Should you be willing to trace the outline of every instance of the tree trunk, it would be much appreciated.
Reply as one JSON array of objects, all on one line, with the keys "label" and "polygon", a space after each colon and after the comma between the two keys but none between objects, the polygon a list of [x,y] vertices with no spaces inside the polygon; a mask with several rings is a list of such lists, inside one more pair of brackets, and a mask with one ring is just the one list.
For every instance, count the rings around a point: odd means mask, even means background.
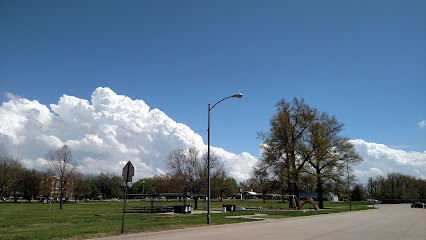
[{"label": "tree trunk", "polygon": [[297,187],[297,182],[293,183],[294,185],[294,194],[296,199],[295,204],[296,202],[296,206],[295,207],[299,208],[300,206],[299,197],[300,191],[298,185]]},{"label": "tree trunk", "polygon": [[293,203],[293,194],[292,185],[293,184],[289,183],[288,191],[289,199],[289,208],[294,208]]},{"label": "tree trunk", "polygon": [[220,197],[221,201],[220,199],[221,203],[223,200],[223,191],[225,190],[221,189],[220,192]]},{"label": "tree trunk", "polygon": [[61,182],[60,191],[60,204],[59,209],[63,209],[63,205],[62,207],[63,203],[63,185]]},{"label": "tree trunk", "polygon": [[317,190],[318,194],[319,208],[322,209],[324,208],[323,197],[322,181],[320,176],[318,176],[317,179]]},{"label": "tree trunk", "polygon": [[198,209],[198,197],[194,197],[194,209]]}]

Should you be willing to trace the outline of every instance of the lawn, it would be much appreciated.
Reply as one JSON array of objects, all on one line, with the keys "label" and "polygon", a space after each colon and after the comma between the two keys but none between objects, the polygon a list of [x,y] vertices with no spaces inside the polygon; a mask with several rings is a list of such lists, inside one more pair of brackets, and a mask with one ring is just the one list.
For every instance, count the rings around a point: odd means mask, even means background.
[{"label": "lawn", "polygon": [[[79,239],[120,235],[121,227],[123,201],[94,201],[93,202],[64,204],[64,208],[59,210],[59,204],[52,204],[52,210],[49,212],[49,204],[33,203],[0,203],[0,239],[4,240],[13,239]],[[169,215],[159,214],[134,214],[127,213],[125,219],[125,233],[148,232],[202,226],[206,226],[206,214]],[[241,211],[226,213],[212,213],[212,224],[226,224],[256,220],[240,218],[226,218],[226,216],[246,215],[258,213],[267,214],[269,218],[283,218],[316,214],[323,214],[340,212],[349,210],[348,202],[342,203],[326,203],[324,210],[310,212],[306,205],[306,212],[300,211]],[[248,200],[233,200],[224,202],[216,201],[211,202],[212,209],[221,208],[222,204],[231,204],[240,207],[255,208],[259,206],[263,209],[268,208],[287,208],[289,204],[272,201],[267,202]],[[365,203],[355,201],[352,205],[352,210],[363,210],[368,209]],[[205,203],[199,202],[199,211],[205,207]],[[141,204],[136,201],[130,204]]]}]

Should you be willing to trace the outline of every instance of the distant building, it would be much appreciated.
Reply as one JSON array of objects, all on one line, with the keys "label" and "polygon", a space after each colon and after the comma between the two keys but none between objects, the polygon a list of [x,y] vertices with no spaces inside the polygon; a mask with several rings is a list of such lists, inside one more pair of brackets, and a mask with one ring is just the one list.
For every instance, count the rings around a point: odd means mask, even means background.
[{"label": "distant building", "polygon": [[339,201],[338,195],[333,195],[335,194],[330,192],[328,197],[328,201],[331,202],[335,202]]}]

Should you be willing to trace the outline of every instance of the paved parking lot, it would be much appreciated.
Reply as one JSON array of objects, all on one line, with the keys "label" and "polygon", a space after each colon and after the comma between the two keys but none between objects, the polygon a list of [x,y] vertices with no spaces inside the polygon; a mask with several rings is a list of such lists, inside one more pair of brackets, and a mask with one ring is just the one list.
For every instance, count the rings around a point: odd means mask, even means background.
[{"label": "paved parking lot", "polygon": [[227,239],[231,240],[236,239],[252,240],[267,239],[287,239],[296,240],[300,239],[325,240],[358,240],[363,239],[386,240],[422,240],[426,239],[426,209],[412,209],[409,204],[401,204],[397,205],[375,205],[379,209],[373,210],[352,212],[336,214],[331,214],[275,220],[267,220],[260,222],[256,222],[203,227],[197,228],[151,233],[127,235],[117,237],[101,238],[105,240],[116,240],[159,239],[163,240],[198,239],[208,240]]}]

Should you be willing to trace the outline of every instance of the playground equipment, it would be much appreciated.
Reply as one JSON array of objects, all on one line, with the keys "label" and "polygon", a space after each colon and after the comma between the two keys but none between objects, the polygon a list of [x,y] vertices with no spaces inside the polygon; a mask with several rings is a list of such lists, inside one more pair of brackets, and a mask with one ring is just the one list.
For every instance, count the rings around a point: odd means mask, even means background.
[{"label": "playground equipment", "polygon": [[301,210],[302,209],[304,204],[309,203],[313,205],[316,210],[320,210],[319,208],[312,199],[307,199],[300,204],[300,202],[298,198],[294,195],[289,195],[293,197],[293,201],[295,208],[293,209],[297,210]]}]

